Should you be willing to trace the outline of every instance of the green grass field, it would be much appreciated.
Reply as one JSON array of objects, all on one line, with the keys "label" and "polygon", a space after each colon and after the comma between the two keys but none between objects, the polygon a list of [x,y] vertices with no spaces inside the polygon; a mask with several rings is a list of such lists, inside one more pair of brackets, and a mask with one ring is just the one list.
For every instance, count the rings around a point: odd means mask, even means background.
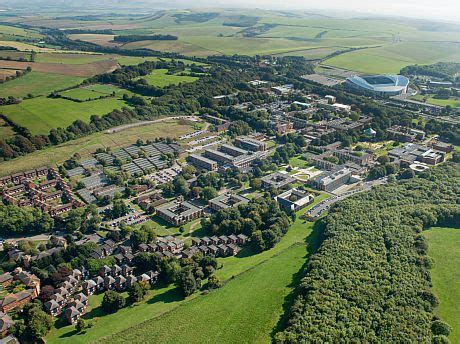
[{"label": "green grass field", "polygon": [[168,70],[166,69],[156,69],[148,75],[141,77],[144,79],[151,85],[158,87],[163,87],[171,85],[175,85],[181,83],[193,82],[199,78],[188,76],[170,75],[166,74]]},{"label": "green grass field", "polygon": [[434,266],[430,272],[433,285],[433,289],[440,302],[439,307],[434,311],[442,320],[447,322],[454,329],[449,337],[451,343],[460,343],[460,313],[458,307],[460,296],[460,228],[449,228],[435,227],[423,232],[428,241],[428,255],[434,259]]},{"label": "green grass field", "polygon": [[[310,253],[316,249],[320,238],[318,230],[313,231],[313,223],[297,219],[290,227],[289,231],[274,248],[259,254],[253,254],[246,248],[237,257],[218,258],[223,267],[216,274],[223,280],[228,282],[222,289],[207,295],[194,294],[185,300],[170,286],[154,289],[145,301],[136,306],[123,309],[113,314],[103,316],[96,310],[88,315],[91,318],[97,317],[95,326],[80,335],[75,335],[74,326],[67,326],[54,329],[46,339],[50,343],[84,343],[100,340],[100,338],[114,334],[108,341],[116,340],[119,332],[127,330],[133,337],[142,336],[143,328],[149,328],[159,322],[170,329],[174,328],[174,333],[181,336],[181,342],[194,341],[195,331],[185,338],[189,323],[195,327],[203,329],[208,325],[208,309],[214,310],[223,307],[234,315],[222,319],[218,325],[223,330],[228,321],[235,321],[231,326],[235,334],[228,338],[236,340],[240,331],[247,334],[248,309],[252,309],[249,316],[259,319],[250,338],[259,338],[269,342],[270,334],[283,312],[282,306],[285,298],[292,289],[291,284],[294,274],[298,272],[305,260],[306,249]],[[101,296],[93,296],[90,300],[90,305],[94,308],[98,307]],[[183,331],[177,331],[176,318],[185,317],[180,323],[186,327]],[[239,302],[238,295],[242,290],[250,293]],[[233,294],[232,301],[223,306],[222,302]],[[150,320],[145,324],[138,326],[140,322]],[[205,337],[197,337],[198,341]],[[209,331],[205,335],[212,335]],[[245,306],[250,303],[250,307]]]},{"label": "green grass field", "polygon": [[14,131],[13,130],[4,120],[0,118],[0,138],[5,139],[13,136],[14,135]]},{"label": "green grass field", "polygon": [[99,61],[107,60],[110,55],[87,54],[81,53],[83,54],[59,53],[40,53],[36,55],[35,60],[36,62],[49,63],[77,64],[85,64],[94,62]]},{"label": "green grass field", "polygon": [[115,98],[110,98],[79,103],[63,99],[55,99],[43,97],[25,100],[19,104],[5,106],[0,110],[11,120],[20,125],[29,129],[32,134],[47,134],[51,128],[66,127],[74,121],[78,119],[88,122],[92,115],[103,115],[115,109],[120,109],[126,105],[123,101]]},{"label": "green grass field", "polygon": [[460,52],[456,44],[443,43],[410,42],[412,43],[403,43],[391,44],[376,48],[371,48],[353,51],[339,55],[325,61],[324,64],[340,68],[357,71],[363,73],[399,73],[400,69],[408,65],[415,64],[420,64],[433,63],[441,61],[452,61],[456,62],[460,61]]},{"label": "green grass field", "polygon": [[306,254],[304,245],[294,245],[271,259],[249,270],[236,278],[229,281],[224,287],[205,296],[196,298],[173,311],[109,337],[102,342],[111,343],[142,343],[146,341],[161,343],[203,343],[207,342],[220,343],[266,343],[271,341],[271,333],[283,312],[283,303],[286,297],[291,291],[291,285],[296,274],[301,268]]},{"label": "green grass field", "polygon": [[455,108],[456,108],[460,107],[460,99],[448,98],[450,99],[437,99],[432,97],[421,95],[417,95],[411,98],[411,99],[419,101],[423,101],[426,97],[426,103],[434,105],[442,106],[446,106],[449,105]]},{"label": "green grass field", "polygon": [[55,146],[28,154],[28,155],[17,158],[12,161],[8,161],[0,162],[0,176],[11,174],[16,172],[28,170],[45,165],[50,166],[56,166],[62,163],[77,152],[84,158],[88,157],[99,148],[105,148],[110,147],[114,150],[117,148],[133,144],[139,138],[143,140],[153,139],[157,137],[177,137],[190,132],[194,131],[192,123],[180,120],[169,120],[165,122],[151,124],[127,129],[111,134],[101,132],[93,134]]},{"label": "green grass field", "polygon": [[0,85],[0,97],[6,97],[10,96],[19,97],[24,97],[29,93],[35,96],[40,95],[46,95],[55,90],[66,88],[81,83],[84,79],[84,78],[55,74],[51,74],[32,71],[24,76],[14,80],[1,84]]}]

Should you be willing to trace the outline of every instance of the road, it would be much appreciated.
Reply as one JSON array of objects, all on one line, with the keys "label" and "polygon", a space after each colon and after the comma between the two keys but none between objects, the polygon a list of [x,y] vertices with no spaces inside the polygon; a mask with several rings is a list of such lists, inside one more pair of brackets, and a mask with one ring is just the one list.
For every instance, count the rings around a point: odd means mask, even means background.
[{"label": "road", "polygon": [[304,215],[311,218],[315,219],[322,215],[324,212],[329,210],[331,206],[337,202],[353,195],[360,192],[369,191],[372,187],[380,185],[386,184],[387,178],[376,179],[378,180],[366,182],[358,188],[347,192],[338,196],[336,195],[330,197],[320,202],[307,211]]}]

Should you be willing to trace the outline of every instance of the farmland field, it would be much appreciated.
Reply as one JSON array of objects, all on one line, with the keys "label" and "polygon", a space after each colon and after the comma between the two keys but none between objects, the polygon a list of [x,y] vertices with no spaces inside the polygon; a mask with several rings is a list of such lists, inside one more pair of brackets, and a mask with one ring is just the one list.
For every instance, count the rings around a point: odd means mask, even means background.
[{"label": "farmland field", "polygon": [[113,42],[112,42],[114,38],[114,35],[97,34],[73,34],[68,36],[70,37],[68,38],[75,40],[79,40],[88,42],[101,45],[102,46],[117,46],[120,44]]},{"label": "farmland field", "polygon": [[5,81],[7,77],[16,76],[16,74],[17,70],[13,69],[0,69],[0,80]]},{"label": "farmland field", "polygon": [[21,59],[21,58],[25,60],[29,60],[31,53],[18,51],[14,50],[0,50],[0,57],[3,59],[8,59],[17,60]]},{"label": "farmland field", "polygon": [[169,85],[183,83],[192,82],[198,79],[197,77],[188,76],[170,75],[167,74],[168,70],[166,69],[155,69],[148,75],[141,77],[144,79],[151,85],[158,87],[164,87]]},{"label": "farmland field", "polygon": [[132,144],[139,138],[144,140],[151,139],[158,137],[175,137],[194,131],[193,127],[189,122],[177,120],[168,120],[168,121],[127,129],[111,134],[103,132],[93,134],[39,151],[31,153],[26,156],[16,158],[13,163],[9,161],[0,162],[0,176],[40,167],[44,165],[51,166],[55,166],[62,163],[77,152],[84,158],[95,152],[99,148],[105,148],[110,147],[114,149]]},{"label": "farmland field", "polygon": [[332,58],[325,61],[323,64],[355,71],[363,73],[399,73],[400,69],[408,65],[414,64],[431,63],[442,61],[460,61],[460,51],[455,44],[423,43],[423,42],[418,43],[394,44],[378,48],[371,48],[353,51]]},{"label": "farmland field", "polygon": [[111,55],[93,54],[86,54],[56,53],[40,53],[36,55],[35,60],[37,62],[48,63],[73,64],[85,64],[100,61],[107,60]]},{"label": "farmland field", "polygon": [[66,88],[76,85],[82,82],[84,78],[72,76],[57,74],[44,73],[32,71],[24,76],[0,85],[0,97],[6,97],[10,96],[19,97],[23,97],[30,93],[34,95],[34,96],[48,94],[55,90]]},{"label": "farmland field", "polygon": [[434,266],[430,272],[433,285],[433,289],[439,300],[439,305],[435,312],[440,318],[448,323],[454,329],[449,337],[451,343],[460,343],[460,314],[458,311],[458,302],[460,299],[460,271],[458,268],[460,265],[460,228],[450,228],[436,227],[423,232],[428,241],[428,255],[434,259]]},{"label": "farmland field", "polygon": [[31,67],[33,71],[55,74],[70,75],[68,76],[88,77],[97,74],[99,74],[113,70],[119,66],[116,60],[108,59],[104,60],[83,64],[72,64],[54,63],[26,62],[12,61],[0,60],[0,68],[5,68],[26,69],[27,67]]},{"label": "farmland field", "polygon": [[1,110],[7,117],[19,125],[28,128],[32,134],[47,134],[51,128],[66,127],[76,120],[88,121],[92,115],[103,115],[115,109],[120,109],[127,104],[115,98],[111,98],[80,103],[75,102],[63,99],[55,99],[42,97],[32,99],[28,99],[19,104],[4,106]]}]

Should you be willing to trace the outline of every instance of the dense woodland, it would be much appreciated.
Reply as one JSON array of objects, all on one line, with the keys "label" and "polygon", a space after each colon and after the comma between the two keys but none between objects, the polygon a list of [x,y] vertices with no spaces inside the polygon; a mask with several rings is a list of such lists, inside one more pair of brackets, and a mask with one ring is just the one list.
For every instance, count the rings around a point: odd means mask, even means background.
[{"label": "dense woodland", "polygon": [[289,227],[289,220],[287,216],[279,207],[278,203],[269,197],[262,197],[257,199],[251,200],[248,204],[244,204],[231,208],[219,211],[211,215],[210,219],[203,219],[202,224],[203,228],[211,233],[222,235],[238,234],[242,233],[250,237],[253,245],[259,252],[273,247],[282,237],[287,231]]},{"label": "dense woodland", "polygon": [[426,256],[427,244],[421,232],[435,225],[460,226],[460,209],[458,202],[460,169],[458,164],[451,163],[427,171],[418,177],[374,189],[337,203],[324,221],[324,240],[319,250],[309,261],[298,291],[299,295],[291,307],[285,330],[276,334],[276,342],[283,343],[314,342],[426,342],[447,343],[445,335],[449,333],[449,326],[441,321],[433,314],[433,310],[438,304],[437,297],[432,293],[429,270],[433,260]]},{"label": "dense woodland", "polygon": [[413,65],[405,67],[401,70],[401,74],[408,75],[421,75],[435,77],[443,79],[449,81],[454,81],[458,79],[458,75],[460,72],[460,63],[450,62],[440,62],[430,65]]}]

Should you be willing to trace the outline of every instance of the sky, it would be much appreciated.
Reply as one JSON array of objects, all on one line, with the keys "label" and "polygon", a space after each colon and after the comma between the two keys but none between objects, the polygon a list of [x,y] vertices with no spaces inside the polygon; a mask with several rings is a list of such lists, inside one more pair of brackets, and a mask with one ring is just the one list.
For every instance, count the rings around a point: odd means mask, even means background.
[{"label": "sky", "polygon": [[452,21],[460,21],[460,0],[192,0],[175,0],[184,5],[190,4],[190,7],[204,6],[221,7],[255,7],[269,9],[333,9],[353,11],[358,11],[366,14],[383,15],[394,15],[406,17],[425,18]]}]

